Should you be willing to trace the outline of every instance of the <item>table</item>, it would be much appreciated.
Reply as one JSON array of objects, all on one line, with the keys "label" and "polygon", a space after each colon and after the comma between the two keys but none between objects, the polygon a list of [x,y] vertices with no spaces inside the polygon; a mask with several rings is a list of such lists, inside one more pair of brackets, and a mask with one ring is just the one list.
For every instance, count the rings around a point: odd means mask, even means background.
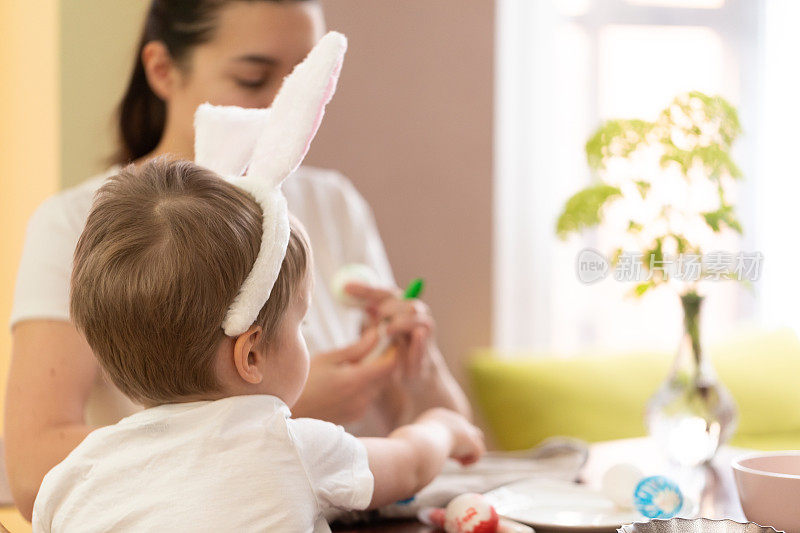
[{"label": "table", "polygon": [[[730,465],[732,458],[748,451],[730,447],[723,447],[709,466],[692,469],[683,469],[671,466],[663,458],[651,440],[647,438],[640,438],[605,442],[594,444],[590,447],[589,460],[581,472],[580,481],[598,487],[603,474],[609,467],[622,462],[633,463],[647,473],[663,473],[695,487],[699,496],[701,516],[709,518],[728,518],[740,521],[745,521],[738,499]],[[403,521],[385,521],[354,526],[333,525],[333,531],[341,533],[432,533],[434,529],[412,520]],[[5,524],[13,533],[30,531],[30,527],[12,506],[0,506],[0,523]]]},{"label": "table", "polygon": [[[648,438],[639,438],[604,442],[591,445],[588,462],[582,470],[579,481],[592,486],[599,486],[602,476],[608,468],[619,463],[631,463],[637,466],[647,474],[656,473],[668,475],[690,489],[699,500],[700,516],[719,519],[727,518],[739,521],[746,521],[740,506],[730,465],[733,458],[749,451],[726,446],[720,449],[716,457],[709,465],[695,468],[683,468],[672,465],[663,457],[652,440]],[[416,521],[415,520],[382,522],[352,526],[334,525],[333,531],[341,533],[429,533],[435,530]]]}]

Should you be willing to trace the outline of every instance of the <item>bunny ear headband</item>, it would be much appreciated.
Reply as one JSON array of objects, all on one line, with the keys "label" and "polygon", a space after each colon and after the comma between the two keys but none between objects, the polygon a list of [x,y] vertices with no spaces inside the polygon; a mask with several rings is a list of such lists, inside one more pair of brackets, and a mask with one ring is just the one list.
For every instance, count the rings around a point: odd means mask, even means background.
[{"label": "bunny ear headband", "polygon": [[280,271],[289,240],[289,221],[286,200],[281,190],[281,183],[301,164],[320,125],[326,105],[333,96],[347,46],[347,39],[341,33],[331,32],[322,38],[305,59],[285,80],[271,107],[267,109],[249,109],[202,104],[195,114],[195,162],[219,174],[225,179],[250,193],[262,207],[263,217],[261,246],[253,267],[228,310],[222,326],[226,336],[241,335],[251,326],[268,298]]}]

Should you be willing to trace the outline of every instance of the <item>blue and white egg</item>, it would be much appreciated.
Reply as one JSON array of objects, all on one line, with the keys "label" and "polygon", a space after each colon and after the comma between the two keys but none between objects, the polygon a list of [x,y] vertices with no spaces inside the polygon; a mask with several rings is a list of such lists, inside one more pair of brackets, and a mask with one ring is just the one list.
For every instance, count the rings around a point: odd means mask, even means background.
[{"label": "blue and white egg", "polygon": [[668,519],[677,516],[684,504],[684,500],[681,490],[675,482],[664,476],[650,476],[641,480],[636,487],[634,493],[634,506],[642,515],[648,518]]}]

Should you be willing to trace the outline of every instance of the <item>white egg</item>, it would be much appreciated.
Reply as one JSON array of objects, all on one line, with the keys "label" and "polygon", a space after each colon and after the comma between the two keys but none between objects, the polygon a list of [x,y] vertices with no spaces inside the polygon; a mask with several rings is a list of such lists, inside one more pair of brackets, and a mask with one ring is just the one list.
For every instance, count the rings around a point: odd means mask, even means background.
[{"label": "white egg", "polygon": [[346,285],[353,282],[357,282],[373,286],[380,284],[377,273],[370,267],[364,264],[356,263],[351,263],[343,266],[338,269],[330,283],[332,293],[339,303],[346,306],[357,307],[361,304],[359,301],[346,293],[344,289]]},{"label": "white egg", "polygon": [[623,509],[629,509],[634,507],[634,492],[638,483],[643,477],[643,473],[634,465],[625,463],[621,463],[614,466],[606,471],[602,478],[601,484],[603,493],[608,497],[619,507]]}]

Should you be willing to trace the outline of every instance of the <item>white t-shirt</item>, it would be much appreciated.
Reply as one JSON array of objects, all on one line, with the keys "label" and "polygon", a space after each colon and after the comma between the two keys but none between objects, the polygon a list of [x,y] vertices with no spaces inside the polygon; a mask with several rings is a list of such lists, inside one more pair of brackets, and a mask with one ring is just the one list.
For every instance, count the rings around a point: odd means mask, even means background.
[{"label": "white t-shirt", "polygon": [[334,510],[366,509],[372,499],[373,481],[364,444],[337,425],[313,419],[291,419],[288,407],[275,396],[256,395],[161,406],[147,409],[91,433],[68,457],[45,476],[35,502],[32,521],[34,532],[177,531],[219,531],[320,532],[331,531],[324,516]]},{"label": "white t-shirt", "polygon": [[[304,225],[309,235],[315,259],[314,268],[315,283],[312,305],[303,330],[311,354],[332,350],[354,342],[358,336],[363,316],[359,310],[342,306],[331,292],[330,283],[337,270],[347,263],[363,263],[372,267],[385,284],[394,284],[392,272],[370,208],[363,198],[345,177],[334,171],[302,166],[283,183],[289,209]],[[29,221],[16,284],[11,317],[11,326],[26,319],[44,319],[69,320],[69,286],[74,250],[90,210],[95,192],[106,178],[118,171],[120,167],[113,167],[105,173],[44,200]],[[112,424],[139,409],[99,372],[87,406],[87,423],[95,425]],[[372,411],[364,422],[349,428],[360,434],[378,435],[385,432],[378,414]]]}]

